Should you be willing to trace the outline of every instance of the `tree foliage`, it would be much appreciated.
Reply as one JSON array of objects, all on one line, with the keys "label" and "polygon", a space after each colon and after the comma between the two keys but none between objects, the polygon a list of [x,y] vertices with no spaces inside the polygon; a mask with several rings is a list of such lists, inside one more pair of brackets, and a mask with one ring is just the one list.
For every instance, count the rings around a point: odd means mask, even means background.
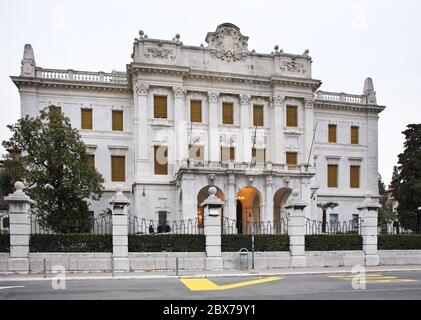
[{"label": "tree foliage", "polygon": [[421,205],[421,124],[409,124],[403,134],[405,135],[404,152],[400,154],[398,163],[397,172],[394,172],[394,177],[392,181],[392,186],[394,190],[394,196],[399,204],[397,210],[399,220],[405,228],[421,227],[421,213],[418,209]]},{"label": "tree foliage", "polygon": [[6,150],[21,150],[21,156],[19,160],[20,170],[10,172],[14,180],[22,179],[28,187],[26,191],[35,202],[36,212],[42,226],[49,228],[56,232],[64,233],[75,232],[85,232],[89,230],[90,225],[88,208],[89,204],[88,199],[98,200],[101,196],[103,189],[102,184],[104,180],[100,173],[89,163],[85,147],[77,130],[71,127],[70,120],[63,115],[58,107],[50,106],[40,112],[39,116],[34,118],[27,116],[18,120],[18,122],[7,127],[12,131],[12,138],[2,143]]},{"label": "tree foliage", "polygon": [[378,176],[378,186],[380,198],[379,200],[381,207],[382,208],[379,208],[378,220],[378,224],[381,226],[387,225],[389,223],[395,220],[396,216],[392,209],[392,205],[388,200],[388,196],[386,190],[386,186],[380,174]]}]

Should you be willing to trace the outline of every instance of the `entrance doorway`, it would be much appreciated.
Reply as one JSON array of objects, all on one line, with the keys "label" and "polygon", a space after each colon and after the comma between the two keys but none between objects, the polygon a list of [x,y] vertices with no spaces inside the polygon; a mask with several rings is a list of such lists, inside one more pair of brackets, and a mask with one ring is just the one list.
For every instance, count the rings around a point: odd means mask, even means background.
[{"label": "entrance doorway", "polygon": [[245,187],[240,190],[237,194],[236,198],[237,202],[237,217],[238,233],[250,233],[251,225],[260,223],[260,207],[261,199],[260,194],[258,190],[252,187]]}]

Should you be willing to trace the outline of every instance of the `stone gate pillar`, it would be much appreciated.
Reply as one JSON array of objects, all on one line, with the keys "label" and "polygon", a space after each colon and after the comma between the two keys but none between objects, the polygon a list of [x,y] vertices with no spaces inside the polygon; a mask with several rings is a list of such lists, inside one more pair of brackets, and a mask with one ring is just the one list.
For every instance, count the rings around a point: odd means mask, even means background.
[{"label": "stone gate pillar", "polygon": [[9,220],[10,242],[10,258],[8,264],[9,271],[17,273],[29,273],[29,245],[31,229],[30,220],[30,206],[33,202],[23,191],[25,185],[21,182],[16,182],[15,187],[16,191],[12,194],[8,195],[5,200],[9,205]]},{"label": "stone gate pillar", "polygon": [[122,192],[123,188],[120,184],[116,188],[116,194],[112,198],[110,202],[112,206],[112,232],[113,254],[113,270],[118,272],[119,271],[123,272],[125,271],[129,271],[130,265],[128,255],[128,212],[129,200],[124,196]]},{"label": "stone gate pillar", "polygon": [[217,191],[216,187],[209,187],[209,196],[201,205],[204,209],[204,232],[206,239],[206,270],[218,270],[223,269],[223,264],[221,250],[221,209],[223,205],[223,201],[219,200],[216,196]]},{"label": "stone gate pillar", "polygon": [[377,242],[378,238],[377,236],[378,230],[378,209],[381,207],[378,202],[372,199],[372,194],[369,190],[365,195],[365,199],[362,206],[358,207],[361,213],[360,215],[361,223],[361,234],[363,242],[363,250],[365,258],[365,266],[375,266],[379,265],[380,261],[378,254]]},{"label": "stone gate pillar", "polygon": [[291,267],[306,267],[307,263],[305,253],[305,220],[304,209],[308,204],[299,198],[300,194],[298,190],[294,189],[291,194],[292,198],[288,205],[285,208],[289,211],[288,226],[288,232],[290,244],[291,262]]}]

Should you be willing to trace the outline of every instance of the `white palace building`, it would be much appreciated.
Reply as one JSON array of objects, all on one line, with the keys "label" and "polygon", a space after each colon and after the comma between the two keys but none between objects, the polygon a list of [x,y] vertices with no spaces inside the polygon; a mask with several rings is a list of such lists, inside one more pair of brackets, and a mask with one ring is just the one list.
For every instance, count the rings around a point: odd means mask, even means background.
[{"label": "white palace building", "polygon": [[312,78],[312,60],[307,49],[303,54],[286,54],[276,46],[270,54],[258,53],[248,48],[248,40],[234,24],[224,23],[206,35],[206,45],[192,46],[183,44],[178,34],[171,40],[150,39],[142,30],[134,41],[132,59],[125,72],[93,72],[42,68],[36,65],[32,45],[25,45],[20,76],[12,78],[21,96],[21,115],[36,116],[40,110],[50,105],[58,105],[74,126],[78,128],[95,167],[105,178],[105,193],[100,201],[92,203],[91,209],[97,216],[106,209],[117,185],[121,184],[131,203],[129,211],[139,217],[162,222],[201,218],[201,204],[208,195],[209,184],[218,188],[217,196],[224,201],[223,216],[239,222],[277,222],[287,214],[284,208],[292,189],[298,189],[303,200],[308,203],[304,213],[309,219],[322,220],[322,211],[316,203],[336,202],[340,205],[329,212],[328,221],[348,221],[357,217],[359,206],[368,190],[377,196],[378,152],[378,115],[385,107],[377,104],[372,79],[366,78],[362,95],[317,91],[323,82]]}]

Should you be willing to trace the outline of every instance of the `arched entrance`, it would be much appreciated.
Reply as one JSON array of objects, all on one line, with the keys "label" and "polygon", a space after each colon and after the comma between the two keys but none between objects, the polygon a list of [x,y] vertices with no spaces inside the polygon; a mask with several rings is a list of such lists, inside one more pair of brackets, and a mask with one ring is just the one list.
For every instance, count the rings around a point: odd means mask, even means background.
[{"label": "arched entrance", "polygon": [[[252,223],[260,223],[260,207],[261,199],[260,194],[258,190],[252,187],[245,187],[240,190],[237,194],[236,198],[237,202],[237,217],[238,233],[248,233]],[[238,207],[240,203],[240,208]]]},{"label": "arched entrance", "polygon": [[290,188],[280,188],[275,194],[273,200],[274,207],[273,211],[274,219],[274,225],[277,226],[281,221],[281,219],[285,219],[286,217],[286,213],[285,206],[290,195],[292,191]]},{"label": "arched entrance", "polygon": [[[197,196],[197,216],[198,218],[199,228],[203,228],[204,217],[203,216],[203,209],[201,205],[209,196],[209,188],[212,186],[207,186],[202,188],[199,192]],[[221,200],[224,201],[224,194],[221,189],[216,186],[217,190],[216,197]],[[223,215],[224,207],[222,207],[221,210],[221,219],[223,219]]]}]

